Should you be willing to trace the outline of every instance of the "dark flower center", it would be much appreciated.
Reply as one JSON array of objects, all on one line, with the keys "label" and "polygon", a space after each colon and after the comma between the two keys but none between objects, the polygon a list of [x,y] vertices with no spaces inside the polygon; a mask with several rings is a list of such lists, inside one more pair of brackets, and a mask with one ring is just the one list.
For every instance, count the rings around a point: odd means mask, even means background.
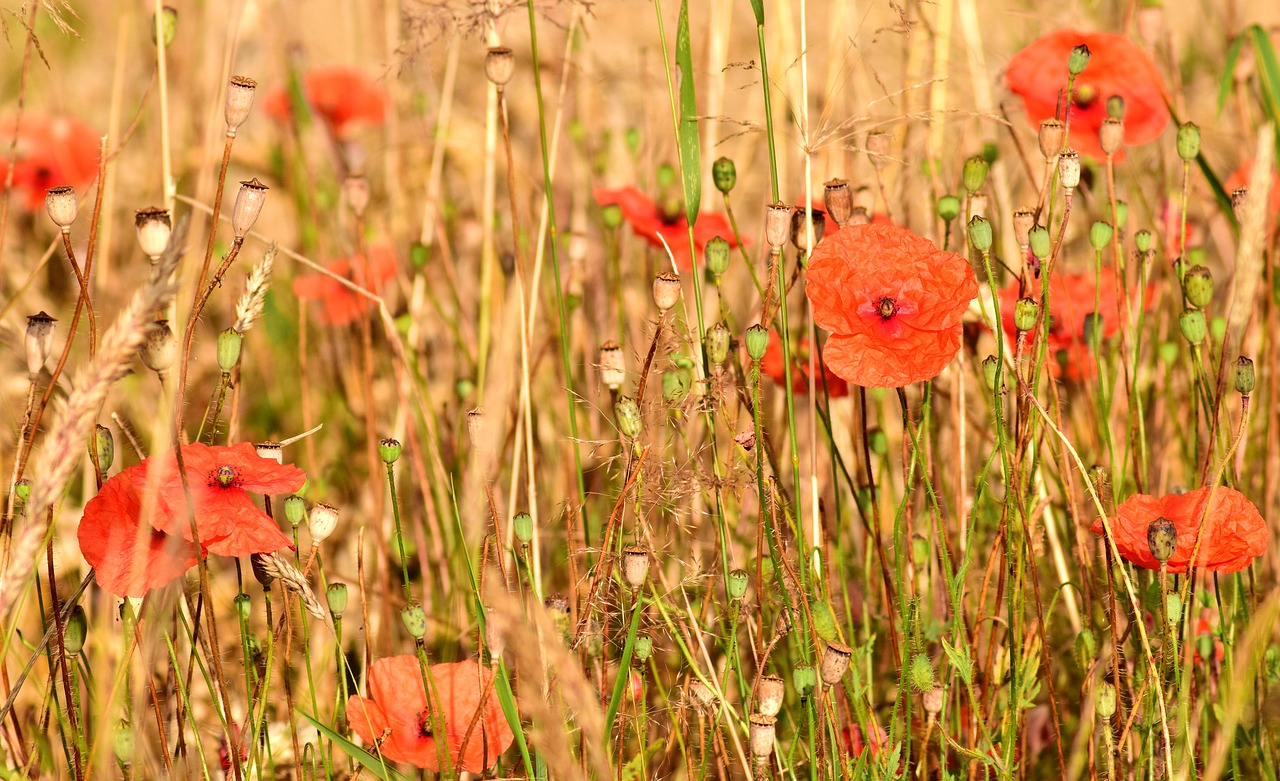
[{"label": "dark flower center", "polygon": [[220,465],[209,474],[208,485],[212,487],[229,488],[233,488],[238,487],[241,483],[238,471],[234,467],[227,465]]},{"label": "dark flower center", "polygon": [[431,715],[429,709],[423,709],[418,715],[420,736],[425,738],[433,736],[432,723]]},{"label": "dark flower center", "polygon": [[883,320],[888,321],[895,315],[898,310],[896,300],[892,297],[886,296],[879,299],[876,306],[877,312]]},{"label": "dark flower center", "polygon": [[1098,89],[1092,85],[1088,84],[1076,85],[1073,98],[1076,105],[1082,109],[1087,109],[1098,99]]}]

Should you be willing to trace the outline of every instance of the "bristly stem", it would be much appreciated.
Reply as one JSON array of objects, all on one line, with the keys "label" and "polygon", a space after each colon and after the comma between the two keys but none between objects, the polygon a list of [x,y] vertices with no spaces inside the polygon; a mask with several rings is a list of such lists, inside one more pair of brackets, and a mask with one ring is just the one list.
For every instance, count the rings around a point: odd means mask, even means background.
[{"label": "bristly stem", "polygon": [[412,603],[413,597],[408,569],[400,511],[396,490],[394,463],[386,463],[386,475],[395,528],[397,553],[400,560],[406,600]]}]

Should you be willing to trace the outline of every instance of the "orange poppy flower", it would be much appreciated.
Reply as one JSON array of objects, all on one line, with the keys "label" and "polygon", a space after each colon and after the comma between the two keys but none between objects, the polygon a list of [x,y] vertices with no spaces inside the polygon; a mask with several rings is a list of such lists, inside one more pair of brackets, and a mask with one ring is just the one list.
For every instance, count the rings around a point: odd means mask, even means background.
[{"label": "orange poppy flower", "polygon": [[[436,714],[442,722],[451,763],[460,770],[477,774],[494,765],[514,740],[514,735],[501,711],[494,688],[495,673],[472,661],[431,665],[429,669],[439,713],[435,714],[426,694],[418,659],[411,654],[379,659],[370,666],[368,674],[369,698],[354,695],[348,699],[347,712],[350,725],[365,743],[372,746],[389,729],[389,734],[379,747],[383,757],[434,771],[440,771],[436,742]],[[482,714],[473,730],[470,726],[478,711]]]},{"label": "orange poppy flower", "polygon": [[833,334],[824,347],[823,358],[831,371],[851,383],[867,387],[899,387],[936,377],[954,357],[961,344],[961,316],[978,292],[973,272],[964,256],[937,249],[933,243],[900,226],[871,224],[848,226],[828,236],[814,250],[808,270],[806,292],[812,304],[815,323]]},{"label": "orange poppy flower", "polygon": [[[322,302],[321,320],[328,325],[344,325],[358,320],[362,314],[374,306],[374,302],[366,296],[350,289],[331,277],[317,274],[295,279],[293,285],[295,295],[304,300],[318,300]],[[375,293],[379,292],[388,281],[395,277],[398,267],[394,249],[390,243],[378,243],[369,247],[370,263],[365,263],[363,255],[358,254],[350,258],[341,258],[325,266],[330,272],[358,284]]]},{"label": "orange poppy flower", "polygon": [[13,188],[18,200],[28,211],[39,212],[44,210],[47,188],[69,185],[82,194],[97,177],[99,152],[99,135],[85,123],[72,117],[49,117],[25,114],[15,132],[17,117],[11,117],[0,123],[0,188],[7,179],[9,172],[8,150],[16,135],[15,156],[13,162]]},{"label": "orange poppy flower", "polygon": [[[772,378],[775,384],[781,387],[785,385],[783,353],[779,335],[775,332],[771,336],[769,343],[760,365],[761,371],[766,375]],[[809,389],[808,377],[810,342],[808,338],[802,338],[791,356],[793,364],[792,379],[793,391],[798,394],[806,394]],[[827,394],[833,398],[848,396],[849,390],[848,384],[821,361],[820,368],[822,372]]]},{"label": "orange poppy flower", "polygon": [[[632,227],[633,231],[654,246],[661,248],[665,239],[680,271],[687,271],[693,268],[693,261],[690,256],[687,219],[683,212],[673,218],[666,216],[653,199],[637,188],[629,186],[617,189],[597,188],[592,194],[599,206],[617,205],[621,210],[624,218]],[[694,237],[699,263],[706,244],[717,236],[723,237],[733,249],[738,246],[730,223],[725,215],[712,212],[700,213],[694,228]]]},{"label": "orange poppy flower", "polygon": [[[1152,521],[1162,517],[1174,522],[1177,534],[1176,551],[1167,563],[1169,573],[1186,572],[1196,540],[1202,515],[1205,520],[1195,564],[1212,572],[1230,573],[1245,569],[1266,550],[1269,536],[1266,523],[1253,504],[1241,492],[1225,487],[1205,487],[1182,494],[1170,494],[1159,497],[1141,494],[1132,496],[1120,505],[1110,520],[1117,548],[1124,559],[1140,567],[1158,571],[1160,564],[1149,551],[1148,528]],[[1090,528],[1096,534],[1104,533],[1100,517]],[[1206,515],[1204,510],[1212,492],[1212,502]]]},{"label": "orange poppy flower", "polygon": [[[388,101],[386,91],[359,69],[341,65],[330,65],[312,68],[303,76],[302,85],[310,109],[323,121],[334,136],[344,137],[355,124],[380,125],[385,121]],[[287,89],[281,88],[270,93],[264,98],[263,109],[269,116],[286,123],[292,121],[291,99]]]},{"label": "orange poppy flower", "polygon": [[1115,95],[1125,100],[1125,145],[1130,146],[1144,145],[1158,138],[1168,124],[1170,117],[1165,101],[1166,91],[1163,79],[1152,57],[1122,34],[1060,30],[1038,38],[1012,57],[1007,66],[1005,77],[1007,87],[1022,98],[1026,116],[1037,128],[1043,120],[1057,117],[1068,77],[1067,64],[1072,48],[1083,43],[1089,48],[1091,55],[1088,65],[1074,82],[1068,144],[1079,152],[1100,159],[1105,158],[1097,135],[1106,117],[1106,100]]}]

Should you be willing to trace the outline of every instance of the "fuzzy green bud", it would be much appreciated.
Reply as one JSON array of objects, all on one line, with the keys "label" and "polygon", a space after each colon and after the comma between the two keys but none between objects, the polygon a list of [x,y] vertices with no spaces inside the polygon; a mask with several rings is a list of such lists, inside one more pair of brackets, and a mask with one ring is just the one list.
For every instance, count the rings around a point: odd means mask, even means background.
[{"label": "fuzzy green bud", "polygon": [[976,155],[969,158],[964,162],[962,170],[962,182],[965,189],[968,193],[972,194],[980,190],[986,182],[990,164],[986,158]]},{"label": "fuzzy green bud", "polygon": [[642,428],[642,419],[639,407],[635,399],[629,396],[620,396],[615,403],[615,417],[620,431],[625,439],[634,439],[639,436]]},{"label": "fuzzy green bud", "polygon": [[721,157],[712,162],[712,179],[717,190],[726,195],[730,193],[736,183],[736,167],[733,161],[726,157]]},{"label": "fuzzy green bud", "polygon": [[1097,642],[1096,637],[1092,630],[1086,627],[1082,629],[1076,638],[1074,645],[1074,653],[1077,664],[1082,670],[1087,669],[1092,663],[1097,652]]},{"label": "fuzzy green bud", "polygon": [[1184,338],[1192,345],[1200,345],[1207,336],[1207,322],[1203,312],[1196,309],[1187,309],[1179,316],[1179,328]]},{"label": "fuzzy green bud", "polygon": [[646,635],[641,635],[636,638],[633,648],[633,660],[639,664],[643,665],[649,658],[652,652],[653,643],[652,638]]},{"label": "fuzzy green bud", "polygon": [[748,354],[752,360],[758,362],[762,359],[768,347],[770,339],[770,333],[768,329],[761,325],[757,324],[748,328],[746,332],[746,344]]},{"label": "fuzzy green bud", "polygon": [[1178,542],[1178,535],[1176,527],[1173,521],[1163,517],[1158,517],[1149,524],[1147,530],[1147,539],[1150,553],[1160,564],[1165,564],[1172,558],[1176,551]]},{"label": "fuzzy green bud", "polygon": [[232,372],[239,362],[243,336],[233,328],[228,328],[219,333],[216,350],[217,360],[220,369],[224,374]]},{"label": "fuzzy green bud", "polygon": [[99,469],[104,473],[111,467],[114,461],[115,453],[114,437],[110,429],[99,424],[95,428],[95,452]]},{"label": "fuzzy green bud", "polygon": [[1044,261],[1049,257],[1051,249],[1051,239],[1048,229],[1042,226],[1035,226],[1030,231],[1028,235],[1029,243],[1033,255],[1040,261]]},{"label": "fuzzy green bud", "polygon": [[1110,243],[1114,233],[1114,229],[1112,225],[1104,221],[1096,221],[1091,225],[1090,236],[1090,241],[1095,251],[1101,251],[1107,247]]},{"label": "fuzzy green bud", "polygon": [[[982,362],[982,367],[984,379],[989,390],[996,391],[998,372],[1001,363],[1000,358],[994,355],[988,355]],[[998,378],[1002,381],[1003,377]]]},{"label": "fuzzy green bud", "polygon": [[825,601],[816,601],[811,607],[812,627],[819,637],[825,641],[830,642],[837,638],[837,624],[835,615],[830,605]]},{"label": "fuzzy green bud", "polygon": [[336,617],[341,617],[347,608],[349,598],[348,587],[344,582],[335,582],[328,585],[326,594],[328,607],[332,615]]},{"label": "fuzzy green bud", "polygon": [[1097,693],[1097,712],[1100,718],[1107,720],[1111,718],[1115,713],[1117,706],[1117,693],[1115,688],[1111,683],[1105,682],[1099,685]]},{"label": "fuzzy green bud", "polygon": [[64,626],[64,646],[67,654],[74,657],[79,655],[83,649],[87,635],[87,618],[84,608],[78,604],[72,608]]},{"label": "fuzzy green bud", "polygon": [[1023,297],[1017,301],[1014,307],[1014,319],[1017,330],[1021,332],[1026,332],[1031,330],[1035,327],[1039,317],[1039,303],[1030,297]]},{"label": "fuzzy green bud", "polygon": [[749,575],[744,569],[734,569],[729,573],[726,587],[729,598],[736,601],[744,598],[749,581]]},{"label": "fuzzy green bud", "polygon": [[306,512],[305,501],[302,496],[295,494],[286,498],[284,502],[285,512],[286,518],[289,522],[295,528],[301,524],[305,518]]},{"label": "fuzzy green bud", "polygon": [[705,264],[708,271],[715,278],[721,277],[728,269],[731,257],[731,248],[727,240],[720,236],[716,236],[706,243],[704,251]]},{"label": "fuzzy green bud", "polygon": [[130,724],[122,720],[116,723],[111,736],[113,751],[118,762],[126,766],[132,763],[135,753],[136,746],[134,732]]},{"label": "fuzzy green bud", "polygon": [[1178,156],[1186,163],[1198,157],[1201,145],[1201,133],[1199,127],[1190,121],[1179,126],[1176,137],[1176,148]]},{"label": "fuzzy green bud", "polygon": [[1134,234],[1134,244],[1138,251],[1145,253],[1151,250],[1153,235],[1150,230],[1143,229]]},{"label": "fuzzy green bud", "polygon": [[531,514],[527,512],[518,512],[513,519],[513,531],[516,538],[524,545],[529,545],[532,541],[534,534],[534,524]]},{"label": "fuzzy green bud", "polygon": [[1197,308],[1205,308],[1212,300],[1214,289],[1214,282],[1210,271],[1205,265],[1195,265],[1186,270],[1183,277],[1182,284],[1184,294],[1191,305]]},{"label": "fuzzy green bud", "polygon": [[1170,626],[1176,626],[1180,623],[1183,612],[1183,601],[1181,595],[1176,591],[1171,591],[1165,595],[1165,608],[1168,621]]},{"label": "fuzzy green bud", "polygon": [[939,197],[936,203],[936,212],[938,216],[946,222],[950,222],[955,219],[960,214],[961,203],[959,198],[953,195],[944,195]]},{"label": "fuzzy green bud", "polygon": [[935,672],[929,659],[925,654],[917,653],[912,657],[908,673],[908,679],[911,686],[917,693],[923,693],[932,689],[935,682]]},{"label": "fuzzy green bud", "polygon": [[985,218],[976,214],[968,223],[968,235],[971,246],[979,252],[985,254],[990,251],[993,240],[991,223]]},{"label": "fuzzy green bud", "polygon": [[405,606],[401,611],[402,621],[408,633],[416,640],[424,639],[428,625],[427,615],[421,603],[414,602]]},{"label": "fuzzy green bud", "polygon": [[792,672],[793,687],[801,698],[806,698],[812,694],[817,684],[817,672],[814,667],[807,665],[802,665],[794,668]]},{"label": "fuzzy green bud", "polygon": [[1089,63],[1091,55],[1089,47],[1083,43],[1073,47],[1068,59],[1068,71],[1071,76],[1077,76],[1084,71]]},{"label": "fuzzy green bud", "polygon": [[1237,392],[1242,395],[1247,396],[1252,393],[1256,386],[1256,374],[1253,360],[1241,355],[1234,364],[1234,386]]}]

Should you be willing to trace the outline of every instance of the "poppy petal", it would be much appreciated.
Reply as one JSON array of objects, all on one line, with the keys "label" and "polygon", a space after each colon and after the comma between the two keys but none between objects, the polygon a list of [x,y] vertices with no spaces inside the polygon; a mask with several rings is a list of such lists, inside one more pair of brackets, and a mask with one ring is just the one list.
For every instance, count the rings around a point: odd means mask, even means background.
[{"label": "poppy petal", "polygon": [[94,570],[99,587],[117,596],[142,597],[152,589],[161,587],[183,576],[197,561],[195,547],[181,538],[140,528],[141,499],[128,476],[118,474],[104,483],[98,494],[86,504],[77,534],[82,555]]}]

